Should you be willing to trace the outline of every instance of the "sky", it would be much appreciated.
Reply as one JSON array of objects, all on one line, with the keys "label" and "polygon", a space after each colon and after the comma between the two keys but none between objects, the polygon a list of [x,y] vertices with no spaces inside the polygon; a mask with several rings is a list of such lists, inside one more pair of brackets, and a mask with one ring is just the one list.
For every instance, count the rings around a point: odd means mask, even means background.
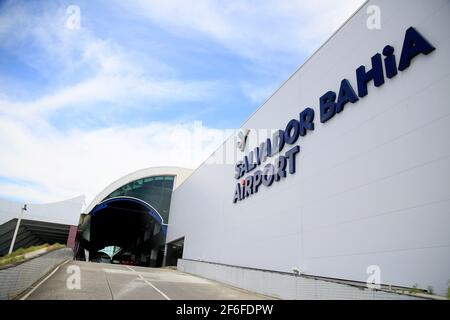
[{"label": "sky", "polygon": [[[159,1],[145,0],[109,1],[0,1],[0,198],[29,203],[42,203],[59,201],[85,194],[87,203],[111,182],[133,171],[153,166],[170,165],[195,168],[223,142],[232,129],[237,128],[324,42],[363,4],[364,0],[247,0],[207,1],[203,0]],[[191,139],[199,129],[202,140]],[[191,154],[194,147],[199,153]]]}]

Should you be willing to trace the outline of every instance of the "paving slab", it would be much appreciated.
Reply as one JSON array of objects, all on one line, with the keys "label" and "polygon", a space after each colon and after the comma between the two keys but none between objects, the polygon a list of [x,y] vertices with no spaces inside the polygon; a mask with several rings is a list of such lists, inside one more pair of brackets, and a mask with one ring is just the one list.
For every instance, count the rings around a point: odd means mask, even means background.
[{"label": "paving slab", "polygon": [[[251,300],[269,299],[271,298],[206,279],[174,270],[162,268],[151,268],[78,261],[71,261],[62,266],[50,277],[26,297],[31,300],[141,300],[219,300],[223,299],[236,300],[246,299]],[[80,289],[70,289],[66,282],[73,280],[73,270],[78,270],[81,277]]]}]

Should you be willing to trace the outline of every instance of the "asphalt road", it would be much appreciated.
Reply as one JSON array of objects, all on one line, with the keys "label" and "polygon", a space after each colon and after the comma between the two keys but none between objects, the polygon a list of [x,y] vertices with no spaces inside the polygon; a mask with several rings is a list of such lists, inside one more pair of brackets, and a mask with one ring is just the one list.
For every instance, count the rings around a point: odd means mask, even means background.
[{"label": "asphalt road", "polygon": [[[268,297],[252,293],[192,275],[169,269],[153,268],[74,261],[70,262],[60,266],[57,271],[35,289],[24,296],[26,299],[35,300],[64,300],[68,299],[73,300],[82,299],[94,300],[153,300],[206,299],[210,300],[221,299],[237,300],[242,299],[268,299]],[[76,281],[78,273],[80,281]]]}]

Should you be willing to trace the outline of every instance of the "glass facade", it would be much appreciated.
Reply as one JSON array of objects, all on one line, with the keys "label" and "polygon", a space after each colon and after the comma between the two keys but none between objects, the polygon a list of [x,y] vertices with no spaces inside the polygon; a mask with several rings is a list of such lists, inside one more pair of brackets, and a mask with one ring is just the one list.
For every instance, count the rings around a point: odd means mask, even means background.
[{"label": "glass facade", "polygon": [[162,217],[165,223],[167,223],[174,180],[174,176],[154,176],[135,180],[119,188],[106,197],[104,200],[115,197],[126,196],[140,199],[148,203],[158,211]]},{"label": "glass facade", "polygon": [[108,246],[101,250],[99,250],[99,252],[103,252],[105,253],[112,259],[115,254],[118,253],[121,249],[120,247],[114,246]]}]

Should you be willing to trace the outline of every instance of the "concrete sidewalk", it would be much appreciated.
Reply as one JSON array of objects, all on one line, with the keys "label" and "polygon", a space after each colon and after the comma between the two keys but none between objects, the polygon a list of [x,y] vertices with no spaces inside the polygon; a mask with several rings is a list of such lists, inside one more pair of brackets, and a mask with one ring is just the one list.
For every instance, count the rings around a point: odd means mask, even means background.
[{"label": "concrete sidewalk", "polygon": [[[53,299],[58,300],[74,300],[78,299],[99,300],[158,300],[201,299],[205,300],[228,299],[234,300],[245,299],[269,299],[271,298],[256,294],[174,270],[157,268],[152,268],[76,261],[72,261],[60,267],[56,272],[29,295],[26,299],[37,300]],[[71,279],[73,270],[79,268],[81,279],[81,288],[69,290],[66,282]]]}]

